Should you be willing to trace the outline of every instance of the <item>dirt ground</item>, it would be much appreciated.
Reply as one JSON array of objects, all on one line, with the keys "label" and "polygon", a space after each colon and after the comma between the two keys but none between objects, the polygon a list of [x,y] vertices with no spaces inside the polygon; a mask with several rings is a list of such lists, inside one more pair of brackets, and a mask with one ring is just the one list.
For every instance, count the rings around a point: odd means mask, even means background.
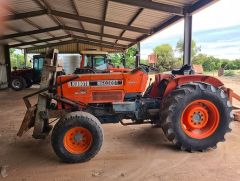
[{"label": "dirt ground", "polygon": [[[212,180],[236,181],[240,180],[240,123],[235,121],[232,125],[233,131],[226,136],[226,142],[218,144],[218,149],[201,153],[189,153],[180,151],[174,147],[166,139],[161,129],[157,128],[153,128],[149,125],[124,127],[119,124],[113,124],[103,125],[105,136],[105,140],[102,148],[99,154],[89,162],[80,164],[66,164],[61,162],[54,153],[51,147],[50,138],[43,140],[35,140],[31,138],[31,131],[21,138],[17,138],[16,134],[25,112],[24,104],[21,98],[35,89],[31,88],[21,92],[15,92],[11,90],[0,91],[0,166],[6,166],[6,170],[2,170],[4,175],[4,171],[6,171],[6,177],[2,178],[0,174],[0,180],[18,181],[47,180],[61,181],[76,180],[82,181],[93,180],[140,180],[167,181],[187,180],[201,181]],[[232,88],[240,94],[240,77],[233,78],[222,78],[226,85]]]}]

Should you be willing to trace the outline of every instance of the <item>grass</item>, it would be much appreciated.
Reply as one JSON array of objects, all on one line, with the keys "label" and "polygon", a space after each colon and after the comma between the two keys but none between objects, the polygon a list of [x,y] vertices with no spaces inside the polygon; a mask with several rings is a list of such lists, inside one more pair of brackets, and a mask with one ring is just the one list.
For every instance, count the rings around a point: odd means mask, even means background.
[{"label": "grass", "polygon": [[224,76],[232,76],[236,75],[236,71],[232,70],[227,70],[224,72]]}]

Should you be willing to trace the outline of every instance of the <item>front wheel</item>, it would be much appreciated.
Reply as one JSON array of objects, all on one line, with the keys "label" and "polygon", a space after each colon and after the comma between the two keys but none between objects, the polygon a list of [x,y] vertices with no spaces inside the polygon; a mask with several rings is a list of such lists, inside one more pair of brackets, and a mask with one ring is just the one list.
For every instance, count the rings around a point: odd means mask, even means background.
[{"label": "front wheel", "polygon": [[227,97],[223,91],[210,85],[202,83],[190,83],[192,84],[187,84],[178,88],[168,95],[163,102],[161,118],[162,122],[162,127],[165,134],[170,141],[183,150],[192,151],[202,151],[207,150],[211,148],[215,148],[218,142],[224,141],[224,137],[226,133],[230,131],[229,125],[232,120],[232,107]]},{"label": "front wheel", "polygon": [[74,112],[70,113],[64,118],[59,121],[55,126],[52,133],[52,146],[57,156],[65,162],[74,163],[84,162],[89,160],[95,156],[99,151],[102,145],[103,139],[103,132],[100,123],[97,118],[90,114],[85,112],[77,111],[79,112]]}]

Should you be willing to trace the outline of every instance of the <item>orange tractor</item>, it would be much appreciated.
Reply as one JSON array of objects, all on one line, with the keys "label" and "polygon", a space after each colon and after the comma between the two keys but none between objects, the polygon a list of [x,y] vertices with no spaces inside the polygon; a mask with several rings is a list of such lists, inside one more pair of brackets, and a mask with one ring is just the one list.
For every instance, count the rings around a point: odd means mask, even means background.
[{"label": "orange tractor", "polygon": [[[33,137],[39,139],[44,139],[48,134],[52,128],[51,123],[57,121],[52,131],[51,139],[53,150],[63,161],[72,163],[88,161],[98,153],[103,143],[103,131],[100,124],[111,123],[120,123],[124,125],[153,124],[161,127],[169,140],[175,145],[182,150],[193,151],[204,151],[216,147],[217,143],[224,140],[224,135],[230,131],[229,125],[233,118],[231,102],[233,97],[238,98],[230,89],[225,88],[223,83],[217,79],[213,77],[202,75],[177,75],[177,71],[173,74],[156,74],[154,82],[147,85],[148,77],[148,73],[152,67],[145,65],[141,65],[137,68],[127,73],[121,72],[66,75],[56,77],[56,71],[59,71],[57,66],[57,51],[48,52],[43,70],[42,79],[39,91],[25,97],[24,100],[27,107],[27,111],[17,136],[23,136],[21,135],[33,126]],[[32,106],[28,98],[34,95],[38,95],[38,103]]]}]

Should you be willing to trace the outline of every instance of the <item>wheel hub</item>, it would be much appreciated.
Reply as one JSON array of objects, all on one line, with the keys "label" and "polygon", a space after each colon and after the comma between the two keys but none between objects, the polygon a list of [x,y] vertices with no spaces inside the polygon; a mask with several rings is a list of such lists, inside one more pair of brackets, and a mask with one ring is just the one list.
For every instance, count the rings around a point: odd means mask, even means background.
[{"label": "wheel hub", "polygon": [[217,108],[212,102],[205,100],[196,100],[198,101],[194,101],[187,106],[183,112],[181,119],[182,128],[186,134],[193,138],[202,139],[207,137],[214,133],[219,123],[220,116]]},{"label": "wheel hub", "polygon": [[75,127],[77,128],[72,128],[65,133],[64,140],[64,146],[70,153],[75,154],[80,154],[86,152],[91,146],[93,138],[91,133],[88,129],[81,127]]},{"label": "wheel hub", "polygon": [[192,122],[193,121],[195,123],[200,124],[203,119],[202,116],[204,115],[200,114],[200,111],[199,113],[195,113],[193,116]]},{"label": "wheel hub", "polygon": [[79,143],[84,140],[82,139],[84,138],[82,134],[80,133],[76,133],[73,137],[75,142]]}]

